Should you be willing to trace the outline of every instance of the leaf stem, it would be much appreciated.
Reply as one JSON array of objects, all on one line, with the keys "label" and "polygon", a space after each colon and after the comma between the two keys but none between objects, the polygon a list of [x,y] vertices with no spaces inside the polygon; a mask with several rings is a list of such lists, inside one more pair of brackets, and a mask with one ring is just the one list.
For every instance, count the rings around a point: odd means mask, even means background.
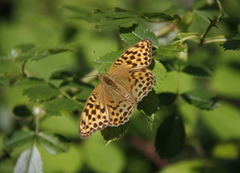
[{"label": "leaf stem", "polygon": [[216,0],[219,8],[220,13],[218,17],[216,18],[218,19],[213,20],[209,18],[208,18],[210,22],[210,23],[209,25],[205,31],[202,35],[202,37],[200,41],[200,45],[202,45],[206,36],[211,29],[213,27],[214,27],[218,28],[216,24],[217,23],[221,22],[221,20],[224,15],[224,11],[222,6],[219,0]]}]

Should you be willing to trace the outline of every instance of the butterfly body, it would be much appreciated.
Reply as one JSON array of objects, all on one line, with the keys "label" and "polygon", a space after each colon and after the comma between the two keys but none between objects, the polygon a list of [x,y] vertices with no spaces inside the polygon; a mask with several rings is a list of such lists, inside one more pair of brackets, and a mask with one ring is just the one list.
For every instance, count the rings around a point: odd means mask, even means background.
[{"label": "butterfly body", "polygon": [[152,44],[150,40],[146,39],[137,43],[126,50],[112,65],[109,70],[107,74],[99,74],[98,76],[101,82],[97,85],[89,97],[83,110],[82,115],[80,121],[80,137],[85,138],[98,130],[101,130],[108,126],[118,126],[128,121],[133,111],[136,107],[138,102],[151,91],[154,83],[154,76],[151,71],[147,68],[150,64],[152,59],[151,54]]}]

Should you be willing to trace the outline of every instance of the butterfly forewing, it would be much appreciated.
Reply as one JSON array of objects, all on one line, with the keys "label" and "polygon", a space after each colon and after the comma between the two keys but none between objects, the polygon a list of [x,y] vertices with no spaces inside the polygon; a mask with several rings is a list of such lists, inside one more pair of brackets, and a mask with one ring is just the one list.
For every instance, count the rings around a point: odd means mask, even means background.
[{"label": "butterfly forewing", "polygon": [[154,83],[154,76],[150,70],[146,68],[150,65],[152,59],[151,56],[152,44],[150,40],[146,39],[135,44],[126,50],[112,65],[106,75],[102,74],[99,74],[99,78],[101,81],[96,87],[93,91],[89,97],[83,110],[80,122],[80,137],[85,138],[97,131],[103,129],[108,126],[118,126],[128,121],[133,111],[136,107],[138,102],[151,90]]},{"label": "butterfly forewing", "polygon": [[124,68],[128,70],[141,69],[139,68],[148,67],[151,63],[152,58],[151,56],[152,48],[152,44],[151,40],[147,39],[145,39],[135,44],[129,48],[122,54],[120,56],[112,65],[109,70],[108,73],[109,74],[119,73]]}]

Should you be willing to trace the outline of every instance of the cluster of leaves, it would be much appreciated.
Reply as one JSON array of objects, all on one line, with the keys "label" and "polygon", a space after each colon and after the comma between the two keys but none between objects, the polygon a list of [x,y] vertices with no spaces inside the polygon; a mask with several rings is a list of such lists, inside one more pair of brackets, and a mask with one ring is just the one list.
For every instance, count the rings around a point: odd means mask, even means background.
[{"label": "cluster of leaves", "polygon": [[[158,108],[163,106],[169,109],[167,117],[157,130],[155,144],[156,150],[161,157],[168,159],[173,157],[180,153],[184,144],[185,134],[184,123],[178,108],[179,99],[181,98],[190,104],[202,110],[212,110],[219,106],[218,100],[215,95],[205,90],[193,90],[182,93],[178,92],[174,93],[162,93],[159,86],[166,76],[166,69],[169,71],[175,71],[193,76],[199,76],[203,78],[209,78],[212,74],[211,70],[203,64],[195,64],[187,62],[187,56],[181,56],[187,49],[186,41],[189,40],[202,44],[206,44],[214,42],[219,39],[226,42],[223,47],[226,49],[239,49],[239,47],[234,48],[229,44],[223,35],[205,39],[206,34],[196,33],[179,33],[176,37],[176,41],[169,45],[158,47],[158,40],[153,32],[141,25],[137,24],[137,19],[142,19],[148,22],[171,22],[180,23],[181,18],[176,14],[171,15],[163,12],[140,12],[133,10],[116,8],[111,11],[102,11],[96,8],[95,13],[103,19],[96,26],[100,31],[108,27],[119,27],[120,36],[122,40],[131,45],[145,38],[151,39],[154,47],[153,52],[154,61],[151,67],[156,79],[156,84],[153,91],[139,103],[138,109],[145,113],[151,128],[154,120],[153,115],[158,113]],[[19,65],[21,69],[17,75],[7,71],[1,74],[0,81],[0,86],[5,88],[22,85],[29,86],[23,90],[23,94],[27,96],[31,101],[29,104],[19,105],[13,111],[18,118],[25,121],[11,137],[5,140],[4,146],[8,153],[13,149],[21,145],[30,145],[30,147],[23,152],[19,158],[15,170],[16,173],[20,168],[26,172],[35,172],[33,169],[42,170],[42,164],[40,155],[36,145],[41,144],[50,154],[57,154],[68,150],[69,144],[66,139],[59,135],[47,132],[43,132],[39,129],[39,125],[45,117],[64,115],[72,115],[75,110],[81,111],[84,103],[83,95],[84,91],[94,88],[76,80],[72,80],[73,74],[67,71],[58,71],[52,74],[48,81],[35,77],[30,77],[25,68],[26,63],[31,60],[36,61],[45,58],[50,58],[50,55],[56,54],[67,51],[73,51],[78,42],[53,48],[46,49],[30,45],[21,45],[13,48],[8,56],[1,56],[2,60]],[[124,51],[116,51],[108,54],[96,60],[96,66],[100,72],[105,72],[108,68],[110,64],[107,62],[112,62]],[[111,141],[119,138],[126,131],[126,125],[115,128],[108,127],[101,132],[106,141]],[[221,18],[217,20],[211,21],[212,28]],[[166,57],[161,62],[159,61],[161,56]],[[60,84],[55,84],[54,81],[60,81]],[[28,130],[21,130],[27,126]],[[239,40],[233,41],[239,43]]]}]

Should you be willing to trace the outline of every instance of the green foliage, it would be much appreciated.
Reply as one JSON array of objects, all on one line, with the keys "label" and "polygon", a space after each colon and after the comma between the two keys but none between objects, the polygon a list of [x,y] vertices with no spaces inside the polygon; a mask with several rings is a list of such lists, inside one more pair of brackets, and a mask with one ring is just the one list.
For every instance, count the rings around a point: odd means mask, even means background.
[{"label": "green foliage", "polygon": [[[118,4],[125,3],[126,8],[112,7],[112,3],[96,2],[92,8],[87,1],[83,1],[81,5],[73,5],[56,4],[49,1],[40,5],[39,2],[16,2],[12,18],[4,15],[0,17],[1,33],[0,58],[0,138],[2,142],[0,153],[0,172],[72,172],[185,172],[202,172],[207,169],[211,172],[218,172],[222,169],[226,172],[239,172],[240,158],[239,152],[240,126],[239,110],[240,88],[239,74],[240,70],[239,55],[240,42],[239,35],[239,2],[235,0],[230,3],[225,0],[217,1],[211,5],[206,1],[195,1],[186,6],[177,2],[175,6],[171,1],[152,2],[146,1],[133,2],[127,1]],[[137,105],[137,109],[129,122],[117,127],[108,127],[86,139],[79,139],[78,133],[80,116],[86,100],[97,82],[96,77],[97,72],[106,73],[111,65],[128,47],[145,38],[152,40],[153,48],[152,52],[153,60],[150,67],[155,77],[154,89]],[[56,10],[58,5],[63,7]],[[93,49],[96,54],[92,54]]]}]

